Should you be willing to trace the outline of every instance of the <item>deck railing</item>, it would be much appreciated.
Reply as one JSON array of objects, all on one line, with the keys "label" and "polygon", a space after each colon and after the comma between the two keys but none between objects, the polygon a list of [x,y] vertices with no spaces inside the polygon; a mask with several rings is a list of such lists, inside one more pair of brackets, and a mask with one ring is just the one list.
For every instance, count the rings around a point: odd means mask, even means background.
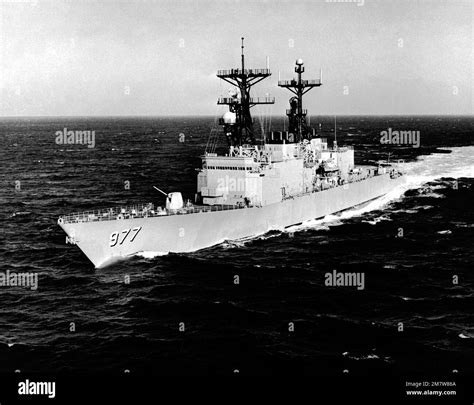
[{"label": "deck railing", "polygon": [[224,77],[236,75],[241,75],[243,74],[253,76],[262,76],[262,75],[266,76],[271,75],[271,73],[270,69],[243,69],[245,70],[239,69],[228,69],[226,70],[218,70],[217,72],[217,76],[220,77]]},{"label": "deck railing", "polygon": [[[274,104],[275,102],[275,97],[269,97],[251,97],[249,100],[249,104]],[[237,103],[241,101],[236,98],[230,97],[221,97],[217,99],[217,104],[222,105],[222,104],[227,105]]]},{"label": "deck railing", "polygon": [[[283,87],[290,87],[295,86],[299,83],[297,79],[293,79],[291,80],[279,80],[278,82],[278,86]],[[314,80],[301,80],[301,82],[304,86],[313,85],[311,86],[317,85],[321,85],[321,81],[318,79]]]},{"label": "deck railing", "polygon": [[62,216],[59,218],[65,223],[75,223],[127,219],[142,218],[177,215],[184,215],[188,214],[232,210],[245,208],[245,206],[231,205],[217,205],[207,206],[193,205],[176,210],[173,210],[160,207],[155,208],[152,204],[144,204],[140,205],[126,206],[99,210],[80,212]]}]

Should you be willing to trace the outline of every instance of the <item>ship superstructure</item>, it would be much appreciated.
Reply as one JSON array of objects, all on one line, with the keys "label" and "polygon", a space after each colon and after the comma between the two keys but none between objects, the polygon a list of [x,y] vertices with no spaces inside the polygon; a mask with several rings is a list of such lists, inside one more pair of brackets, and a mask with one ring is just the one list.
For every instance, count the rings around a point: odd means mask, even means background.
[{"label": "ship superstructure", "polygon": [[354,150],[350,147],[337,148],[337,144],[330,148],[326,139],[317,136],[315,130],[310,128],[307,123],[307,110],[303,108],[303,95],[313,88],[322,86],[322,78],[315,80],[303,80],[304,67],[302,59],[297,59],[295,69],[296,77],[291,80],[278,81],[278,86],[290,90],[295,96],[290,99],[290,107],[286,112],[289,124],[288,131],[273,131],[264,135],[264,145],[257,145],[253,131],[253,122],[249,107],[261,103],[273,103],[275,99],[267,97],[263,100],[250,97],[250,90],[252,86],[272,74],[269,69],[245,69],[242,43],[242,68],[223,71],[219,71],[217,76],[225,81],[238,86],[240,93],[235,92],[231,98],[218,99],[218,104],[229,104],[229,109],[220,120],[229,143],[229,153],[224,156],[219,156],[214,153],[206,153],[202,158],[202,169],[198,175],[198,201],[206,205],[262,206],[278,202],[296,195],[319,190],[353,181],[361,176],[360,171],[354,172]]},{"label": "ship superstructure", "polygon": [[263,133],[263,142],[256,141],[251,108],[259,104],[274,104],[274,97],[255,98],[250,95],[253,86],[271,75],[270,69],[250,69],[245,66],[244,46],[242,37],[240,68],[218,71],[217,77],[236,87],[227,97],[220,97],[217,104],[228,105],[229,109],[219,121],[228,142],[228,153],[221,155],[206,152],[202,157],[202,166],[198,172],[195,203],[184,203],[180,191],[166,194],[166,207],[156,207],[152,203],[131,207],[119,207],[59,217],[58,223],[66,233],[68,242],[78,245],[97,268],[102,267],[142,252],[190,252],[209,247],[227,240],[234,240],[259,235],[274,229],[281,229],[313,219],[354,207],[386,194],[403,181],[403,176],[389,165],[355,167],[353,147],[338,147],[336,140],[331,145],[307,124],[307,111],[303,105],[303,96],[311,89],[322,85],[322,73],[317,81],[303,79],[304,63],[300,58],[296,62],[294,79],[278,81],[278,86],[293,92],[287,112],[288,130]]}]

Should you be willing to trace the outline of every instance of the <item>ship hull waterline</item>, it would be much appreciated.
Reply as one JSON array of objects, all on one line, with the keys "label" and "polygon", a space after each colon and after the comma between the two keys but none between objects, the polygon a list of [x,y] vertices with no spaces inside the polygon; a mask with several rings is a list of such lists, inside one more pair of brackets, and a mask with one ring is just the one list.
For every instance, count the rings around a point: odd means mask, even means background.
[{"label": "ship hull waterline", "polygon": [[[105,267],[143,252],[165,253],[189,253],[216,245],[225,241],[231,241],[261,235],[273,230],[281,230],[314,219],[320,218],[358,206],[383,196],[404,182],[404,176],[392,179],[388,174],[384,174],[353,183],[287,199],[277,203],[259,207],[250,207],[241,209],[203,212],[199,213],[101,221],[95,221],[59,224],[60,226],[89,259],[97,269]],[[112,247],[111,238],[112,233],[117,233],[117,243]],[[121,244],[122,235],[128,235]]]}]

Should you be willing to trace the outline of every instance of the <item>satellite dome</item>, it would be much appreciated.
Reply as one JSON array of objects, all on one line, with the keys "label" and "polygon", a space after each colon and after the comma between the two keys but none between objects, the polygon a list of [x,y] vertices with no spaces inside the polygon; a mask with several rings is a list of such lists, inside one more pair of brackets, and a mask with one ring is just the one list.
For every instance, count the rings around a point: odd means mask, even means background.
[{"label": "satellite dome", "polygon": [[223,116],[222,118],[225,124],[235,124],[236,122],[236,114],[230,111],[227,111]]}]

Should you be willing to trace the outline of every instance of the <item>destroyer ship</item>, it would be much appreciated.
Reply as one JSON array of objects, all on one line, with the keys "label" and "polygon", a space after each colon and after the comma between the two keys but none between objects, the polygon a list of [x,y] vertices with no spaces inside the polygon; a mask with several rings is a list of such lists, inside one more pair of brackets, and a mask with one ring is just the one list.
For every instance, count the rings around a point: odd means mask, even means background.
[{"label": "destroyer ship", "polygon": [[371,166],[354,166],[354,147],[337,145],[336,139],[331,144],[308,125],[307,110],[303,108],[303,97],[309,90],[322,85],[322,72],[317,80],[303,80],[304,64],[300,58],[296,62],[294,79],[278,80],[278,86],[293,92],[286,114],[288,118],[288,130],[263,133],[260,140],[256,139],[251,108],[260,104],[274,104],[275,98],[256,98],[251,96],[251,87],[272,75],[269,68],[261,69],[250,69],[245,66],[244,46],[242,37],[240,68],[217,71],[217,77],[234,86],[228,97],[218,98],[218,104],[227,105],[229,110],[218,121],[228,142],[228,153],[220,155],[206,151],[202,157],[202,167],[198,170],[195,202],[184,202],[181,192],[166,193],[166,206],[160,207],[151,203],[128,207],[112,208],[61,216],[57,222],[67,235],[66,242],[77,245],[97,269],[141,253],[183,253],[196,251],[227,241],[238,240],[260,235],[272,230],[280,230],[361,205],[384,195],[403,182],[403,175],[388,163]]}]

